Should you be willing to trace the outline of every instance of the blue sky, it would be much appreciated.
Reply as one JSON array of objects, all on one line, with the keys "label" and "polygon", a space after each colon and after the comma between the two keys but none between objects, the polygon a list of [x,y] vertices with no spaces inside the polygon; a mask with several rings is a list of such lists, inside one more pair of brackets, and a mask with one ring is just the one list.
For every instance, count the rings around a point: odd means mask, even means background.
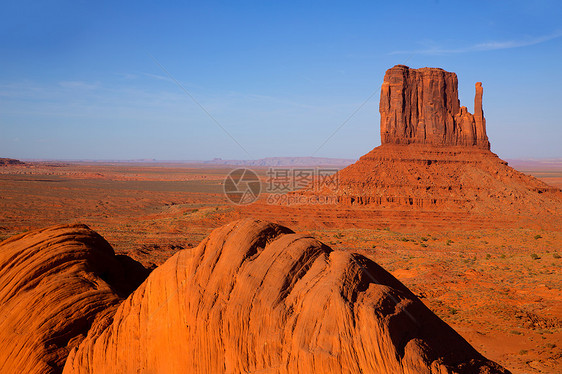
[{"label": "blue sky", "polygon": [[394,2],[308,1],[202,1],[198,2],[136,1],[23,1],[3,3],[0,19],[0,157],[58,159],[121,159],[154,158],[162,160],[212,159],[244,159],[274,156],[310,156],[356,158],[380,144],[378,102],[384,71],[396,64],[438,67],[458,73],[461,104],[473,110],[474,82],[484,82],[484,108],[492,150],[504,158],[539,158],[562,157],[562,117],[559,110],[562,99],[562,4],[558,1],[398,1]]}]

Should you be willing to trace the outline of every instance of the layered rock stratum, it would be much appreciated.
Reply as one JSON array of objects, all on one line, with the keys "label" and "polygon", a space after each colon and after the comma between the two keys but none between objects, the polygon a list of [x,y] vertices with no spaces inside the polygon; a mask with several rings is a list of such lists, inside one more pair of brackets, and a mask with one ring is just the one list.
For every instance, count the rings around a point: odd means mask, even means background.
[{"label": "layered rock stratum", "polygon": [[343,204],[412,206],[422,208],[452,208],[463,209],[476,213],[502,213],[530,215],[544,214],[560,214],[560,190],[533,177],[515,170],[493,153],[484,149],[454,146],[401,145],[385,144],[374,149],[338,174],[338,201]]}]

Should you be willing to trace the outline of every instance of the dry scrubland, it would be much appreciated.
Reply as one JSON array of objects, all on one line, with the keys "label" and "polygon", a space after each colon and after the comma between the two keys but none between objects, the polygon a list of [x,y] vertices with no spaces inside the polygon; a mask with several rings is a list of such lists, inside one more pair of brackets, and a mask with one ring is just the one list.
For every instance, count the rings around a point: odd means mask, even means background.
[{"label": "dry scrubland", "polygon": [[[484,355],[516,373],[559,373],[562,366],[562,286],[560,278],[562,263],[562,231],[555,229],[541,229],[540,225],[498,226],[491,229],[458,223],[451,225],[433,225],[421,219],[417,225],[406,215],[391,214],[368,223],[369,212],[359,207],[361,225],[349,225],[351,217],[340,226],[325,225],[294,214],[298,209],[279,207],[266,211],[263,203],[241,208],[228,204],[222,192],[222,182],[229,169],[224,167],[213,168],[181,165],[127,164],[88,164],[35,163],[24,165],[8,165],[0,167],[0,239],[32,229],[63,223],[81,222],[86,224],[106,238],[118,253],[127,254],[149,267],[155,267],[179,250],[194,247],[215,228],[240,217],[255,216],[281,222],[300,233],[309,233],[336,250],[359,252],[372,259],[389,271],[420,297],[425,304]],[[562,168],[545,170],[526,164],[522,169],[555,186],[562,185]],[[265,169],[257,169],[260,175],[265,178]],[[321,207],[328,213],[331,207]]]}]

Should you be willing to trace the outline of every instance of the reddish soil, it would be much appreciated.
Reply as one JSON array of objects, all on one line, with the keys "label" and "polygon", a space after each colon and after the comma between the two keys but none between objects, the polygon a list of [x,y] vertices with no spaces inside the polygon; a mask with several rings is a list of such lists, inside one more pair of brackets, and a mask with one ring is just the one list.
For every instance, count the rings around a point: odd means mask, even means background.
[{"label": "reddish soil", "polygon": [[[61,223],[85,223],[102,235],[118,253],[127,254],[148,266],[158,265],[180,249],[195,246],[215,228],[237,218],[253,216],[284,224],[299,232],[310,233],[336,250],[360,252],[387,269],[422,299],[429,308],[448,323],[484,355],[516,373],[559,373],[562,366],[562,285],[560,279],[562,263],[562,231],[559,227],[560,220],[520,220],[515,217],[469,215],[452,207],[442,210],[401,205],[376,206],[346,205],[283,206],[267,204],[267,196],[263,195],[259,202],[243,208],[228,203],[223,193],[223,179],[230,169],[175,165],[27,163],[0,167],[0,239],[28,230]],[[531,170],[527,167],[524,171],[554,186],[562,180],[562,170]],[[258,169],[258,174],[265,178],[266,169]]]}]

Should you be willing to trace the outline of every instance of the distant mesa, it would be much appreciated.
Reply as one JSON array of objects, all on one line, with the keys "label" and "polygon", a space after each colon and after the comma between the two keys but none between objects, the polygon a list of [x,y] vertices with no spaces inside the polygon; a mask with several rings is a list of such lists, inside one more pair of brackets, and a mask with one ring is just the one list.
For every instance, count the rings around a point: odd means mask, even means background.
[{"label": "distant mesa", "polygon": [[21,161],[16,159],[6,158],[0,158],[0,166],[15,165],[25,165],[25,163]]},{"label": "distant mesa", "polygon": [[269,157],[265,158],[252,160],[225,160],[218,158],[204,162],[205,164],[216,165],[235,165],[251,167],[303,167],[318,166],[345,167],[356,161],[356,159],[326,158],[320,157]]},{"label": "distant mesa", "polygon": [[428,68],[412,69],[403,65],[397,65],[386,71],[381,90],[379,111],[381,115],[381,122],[380,131],[382,144],[410,144],[453,145],[473,146],[489,150],[490,146],[486,132],[486,122],[483,114],[482,105],[483,88],[481,82],[476,82],[476,91],[474,105],[474,114],[469,113],[466,107],[460,105],[458,97],[458,82],[456,74],[439,68]]}]

